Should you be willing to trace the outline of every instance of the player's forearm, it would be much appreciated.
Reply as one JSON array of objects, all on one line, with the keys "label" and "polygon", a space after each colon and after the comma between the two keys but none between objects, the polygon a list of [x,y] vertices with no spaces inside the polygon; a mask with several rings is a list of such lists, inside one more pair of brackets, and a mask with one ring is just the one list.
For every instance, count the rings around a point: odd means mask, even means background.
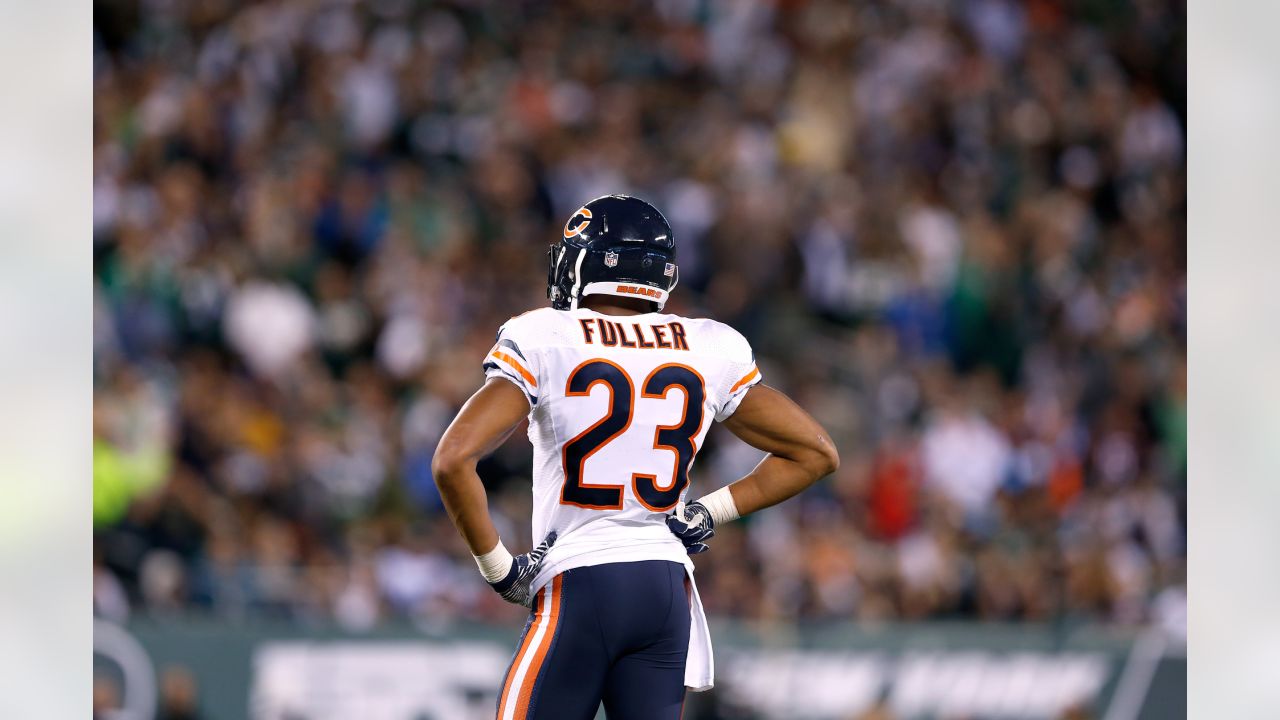
[{"label": "player's forearm", "polygon": [[469,547],[473,555],[480,556],[494,549],[499,544],[499,537],[488,510],[487,497],[483,484],[475,469],[475,461],[467,459],[452,460],[438,456],[433,464],[433,475],[447,513]]},{"label": "player's forearm", "polygon": [[795,459],[770,454],[750,473],[728,486],[737,514],[741,516],[775,505],[800,493],[822,477],[834,470],[837,462],[819,452],[809,456]]},{"label": "player's forearm", "polygon": [[476,472],[476,462],[496,448],[528,412],[528,405],[521,391],[505,380],[491,379],[468,400],[440,439],[432,461],[432,472],[447,512],[475,556],[483,556],[499,545],[499,538],[489,513],[484,485]]},{"label": "player's forearm", "polygon": [[757,385],[751,389],[739,405],[737,411],[725,421],[725,426],[742,441],[769,454],[752,472],[736,482],[700,500],[717,523],[769,507],[795,495],[838,468],[839,456],[829,434],[807,413],[783,394],[767,386]]}]

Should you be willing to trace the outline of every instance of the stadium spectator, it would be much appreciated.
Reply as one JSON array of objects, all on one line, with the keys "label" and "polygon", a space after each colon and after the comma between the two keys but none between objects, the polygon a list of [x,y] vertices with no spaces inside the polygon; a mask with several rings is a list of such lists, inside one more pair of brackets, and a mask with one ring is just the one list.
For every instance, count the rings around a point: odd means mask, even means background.
[{"label": "stadium spectator", "polygon": [[[845,3],[832,0],[503,3],[272,0],[256,3],[105,2],[95,6],[94,212],[96,608],[106,613],[200,611],[235,617],[258,613],[365,628],[386,620],[510,619],[521,612],[485,591],[444,515],[430,475],[430,457],[444,424],[481,377],[480,361],[504,319],[543,303],[545,249],[571,210],[598,194],[628,191],[662,207],[678,234],[682,281],[669,308],[733,323],[756,347],[765,379],[794,395],[830,430],[847,462],[808,494],[726,531],[698,562],[709,611],[737,617],[1054,619],[1176,623],[1185,564],[1185,71],[1182,5],[980,0]],[[528,536],[528,449],[512,442],[480,466],[507,538]],[[757,458],[722,432],[713,432],[693,476],[704,490],[731,481]]]}]

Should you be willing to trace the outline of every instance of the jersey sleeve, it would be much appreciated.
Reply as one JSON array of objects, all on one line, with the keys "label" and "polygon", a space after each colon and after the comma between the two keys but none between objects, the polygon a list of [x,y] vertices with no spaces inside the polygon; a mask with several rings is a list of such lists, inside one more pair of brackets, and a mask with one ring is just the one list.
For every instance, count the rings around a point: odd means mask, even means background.
[{"label": "jersey sleeve", "polygon": [[721,344],[725,365],[716,394],[716,407],[715,420],[720,423],[732,416],[750,388],[761,382],[762,376],[757,365],[749,342],[737,331],[727,326],[722,326],[723,338]]},{"label": "jersey sleeve", "polygon": [[502,378],[515,384],[525,395],[531,407],[535,407],[538,401],[539,383],[542,370],[536,343],[537,331],[527,322],[521,322],[521,318],[513,318],[500,328],[494,345],[484,359],[483,367],[487,378]]}]

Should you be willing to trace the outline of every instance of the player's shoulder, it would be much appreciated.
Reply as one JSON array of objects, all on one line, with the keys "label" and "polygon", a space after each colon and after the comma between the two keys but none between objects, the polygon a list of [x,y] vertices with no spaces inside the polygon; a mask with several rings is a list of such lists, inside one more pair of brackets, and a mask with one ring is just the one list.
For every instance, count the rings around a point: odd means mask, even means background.
[{"label": "player's shoulder", "polygon": [[691,331],[706,335],[710,335],[743,338],[742,334],[730,325],[715,319],[706,317],[695,317],[673,314],[667,314],[663,316],[671,321],[679,322]]},{"label": "player's shoulder", "polygon": [[673,322],[677,322],[685,327],[691,340],[698,345],[698,349],[711,354],[717,354],[736,359],[744,355],[749,357],[753,354],[750,343],[740,331],[728,324],[711,318],[689,317],[677,315],[669,315]]},{"label": "player's shoulder", "polygon": [[704,317],[695,317],[672,314],[666,316],[675,321],[680,322],[689,328],[709,334],[741,335],[736,329],[729,325],[716,319]]},{"label": "player's shoulder", "polygon": [[543,307],[530,310],[508,319],[499,329],[498,334],[520,339],[530,344],[543,344],[553,341],[561,335],[569,325],[568,313],[549,307]]},{"label": "player's shoulder", "polygon": [[550,307],[538,307],[526,311],[510,318],[502,324],[502,328],[518,329],[536,327],[557,321],[565,313]]}]

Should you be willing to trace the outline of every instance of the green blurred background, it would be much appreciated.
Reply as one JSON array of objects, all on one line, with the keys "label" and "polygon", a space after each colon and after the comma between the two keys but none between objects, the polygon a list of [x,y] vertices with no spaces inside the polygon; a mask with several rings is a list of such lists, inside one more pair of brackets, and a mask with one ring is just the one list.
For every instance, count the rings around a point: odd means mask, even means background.
[{"label": "green blurred background", "polygon": [[[291,696],[302,665],[313,691],[345,676],[343,655],[311,662],[254,660],[290,638],[395,638],[427,653],[440,642],[469,642],[480,655],[510,647],[522,615],[487,592],[443,513],[428,467],[438,434],[481,379],[480,361],[504,319],[543,304],[545,249],[571,210],[601,193],[630,192],[654,202],[673,223],[683,278],[670,309],[730,322],[752,341],[767,381],[793,395],[832,431],[845,464],[804,496],[724,530],[696,564],[705,604],[725,626],[757,629],[721,643],[722,703],[691,704],[689,717],[965,717],[1136,717],[1170,717],[1185,681],[1186,372],[1185,15],[1181,3],[983,0],[870,2],[688,0],[535,3],[153,0],[94,3],[94,617],[140,640],[153,690],[100,654],[95,713],[133,712],[150,691],[159,718],[288,717],[253,699]],[[902,646],[942,647],[1004,663],[1032,651],[1067,660],[1082,637],[1109,636],[1096,688],[1046,705],[928,704],[924,687],[998,687],[1012,699],[1049,683],[999,665],[928,666],[948,679],[913,684]],[[530,454],[519,434],[481,467],[506,537],[528,537]],[[813,708],[771,706],[754,691],[773,673],[814,662],[831,687],[878,687]],[[729,483],[757,460],[755,452],[714,429],[694,471],[695,493]],[[373,681],[354,705],[367,717],[471,717],[431,705],[378,705]],[[854,661],[780,655],[833,628]],[[1130,666],[1137,706],[1113,692]],[[492,687],[460,690],[479,709]],[[785,683],[782,695],[822,695]]]}]

